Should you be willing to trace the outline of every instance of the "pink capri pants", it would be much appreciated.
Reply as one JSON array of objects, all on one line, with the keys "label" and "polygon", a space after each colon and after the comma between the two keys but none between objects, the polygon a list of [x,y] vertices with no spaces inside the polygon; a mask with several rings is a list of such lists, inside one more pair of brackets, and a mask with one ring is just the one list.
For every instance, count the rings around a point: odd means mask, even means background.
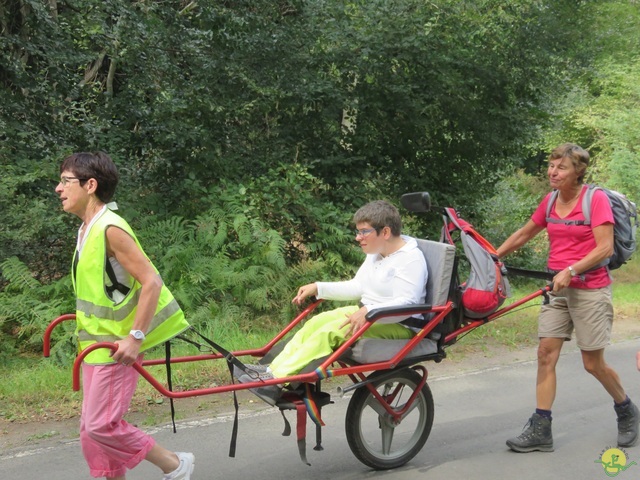
[{"label": "pink capri pants", "polygon": [[[91,476],[112,478],[125,475],[127,469],[132,469],[142,461],[155,444],[155,439],[128,423],[123,418],[128,410],[137,385],[139,374],[134,368],[119,364],[105,365],[93,365],[84,363],[83,368],[83,401],[80,425],[80,442],[83,453],[90,470]],[[137,361],[142,362],[142,355]]]}]

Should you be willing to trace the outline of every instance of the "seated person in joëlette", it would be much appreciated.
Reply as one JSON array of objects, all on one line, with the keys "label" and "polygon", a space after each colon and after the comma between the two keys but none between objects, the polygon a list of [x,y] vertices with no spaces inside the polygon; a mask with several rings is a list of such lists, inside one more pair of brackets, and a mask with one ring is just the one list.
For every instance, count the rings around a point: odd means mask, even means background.
[{"label": "seated person in jo\u00eblette", "polygon": [[[319,299],[346,301],[354,300],[354,304],[318,314],[309,320],[291,339],[280,354],[276,356],[268,367],[261,365],[249,365],[258,375],[252,375],[237,370],[236,375],[241,383],[292,376],[297,374],[312,361],[329,355],[365,324],[367,313],[374,309],[424,303],[426,294],[427,272],[426,261],[414,238],[401,234],[402,222],[397,208],[386,201],[378,200],[364,205],[355,214],[352,221],[356,224],[355,238],[367,257],[352,280],[333,282],[317,282],[302,286],[292,302],[300,305],[306,297],[315,296]],[[415,327],[415,319],[404,315],[385,318],[377,321],[364,333],[363,338],[411,339],[419,329]],[[271,405],[275,405],[282,393],[282,385],[268,385],[250,390]]]}]

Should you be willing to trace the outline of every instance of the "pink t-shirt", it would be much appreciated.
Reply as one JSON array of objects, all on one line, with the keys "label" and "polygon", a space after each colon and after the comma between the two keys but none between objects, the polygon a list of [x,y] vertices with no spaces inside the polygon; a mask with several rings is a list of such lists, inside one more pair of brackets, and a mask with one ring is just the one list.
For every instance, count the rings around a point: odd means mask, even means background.
[{"label": "pink t-shirt", "polygon": [[[560,271],[584,258],[588,253],[597,246],[591,229],[606,223],[614,224],[614,217],[606,194],[600,190],[596,190],[593,195],[591,209],[591,225],[568,225],[561,223],[546,223],[546,211],[551,192],[547,195],[539,205],[531,218],[536,225],[547,228],[550,245],[550,252],[547,265],[550,270]],[[602,267],[573,278],[570,287],[579,288],[600,288],[611,284],[611,279],[607,267]],[[562,220],[585,220],[582,210],[582,200],[587,188],[585,185],[573,210]],[[553,204],[549,218],[560,219]]]}]

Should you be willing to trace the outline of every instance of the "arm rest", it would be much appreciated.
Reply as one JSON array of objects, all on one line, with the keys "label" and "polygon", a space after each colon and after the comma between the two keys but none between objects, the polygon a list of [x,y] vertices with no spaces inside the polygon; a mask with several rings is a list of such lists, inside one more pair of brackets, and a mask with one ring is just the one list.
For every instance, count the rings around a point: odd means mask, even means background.
[{"label": "arm rest", "polygon": [[406,305],[398,307],[390,307],[371,310],[366,316],[367,321],[372,322],[379,320],[379,319],[392,316],[403,315],[411,316],[415,314],[419,314],[430,313],[433,309],[432,305],[426,304],[414,304],[412,305]]}]

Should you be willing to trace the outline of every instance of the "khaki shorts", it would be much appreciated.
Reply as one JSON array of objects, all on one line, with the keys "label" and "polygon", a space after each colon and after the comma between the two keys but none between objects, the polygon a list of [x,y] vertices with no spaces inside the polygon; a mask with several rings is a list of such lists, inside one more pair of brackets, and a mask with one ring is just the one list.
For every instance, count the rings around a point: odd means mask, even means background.
[{"label": "khaki shorts", "polygon": [[573,330],[575,330],[577,346],[582,350],[589,351],[602,349],[609,344],[613,319],[612,290],[610,285],[605,287],[596,289],[588,289],[566,288],[559,291],[549,293],[549,304],[542,306],[538,320],[538,337],[543,338],[563,338],[570,341]]}]

